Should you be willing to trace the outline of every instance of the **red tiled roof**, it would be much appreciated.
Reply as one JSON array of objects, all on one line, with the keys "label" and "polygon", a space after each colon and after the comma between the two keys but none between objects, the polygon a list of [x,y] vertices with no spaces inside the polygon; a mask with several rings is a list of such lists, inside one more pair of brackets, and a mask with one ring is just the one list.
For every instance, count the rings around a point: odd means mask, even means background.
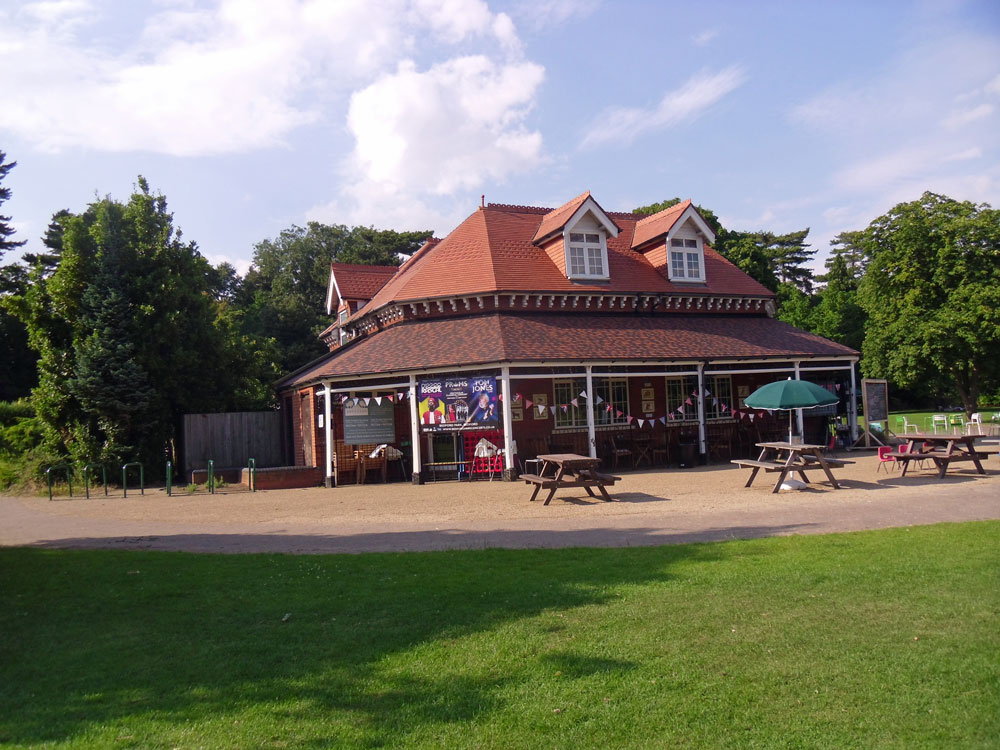
[{"label": "red tiled roof", "polygon": [[854,350],[768,317],[675,315],[639,316],[634,314],[496,313],[482,315],[414,321],[392,326],[341,349],[281,382],[281,388],[319,381],[324,378],[506,362],[543,360],[590,361],[671,359],[700,361],[724,356],[728,358],[768,358],[781,359],[857,355]]},{"label": "red tiled roof", "polygon": [[586,200],[592,196],[589,190],[560,207],[551,211],[544,216],[531,241],[536,242],[563,228],[567,222]]},{"label": "red tiled roof", "polygon": [[640,219],[635,226],[632,247],[638,247],[655,238],[666,234],[681,215],[692,203],[691,199],[687,199],[667,209]]},{"label": "red tiled roof", "polygon": [[[546,252],[533,243],[542,221],[553,213],[524,207],[491,205],[475,212],[446,237],[413,256],[361,311],[362,315],[393,302],[442,297],[508,292],[602,293],[606,294],[651,293],[746,295],[772,298],[771,292],[709,248],[705,249],[706,284],[672,283],[666,276],[665,262],[654,265],[646,255],[632,250],[633,234],[640,217],[634,214],[610,213],[620,229],[618,237],[608,237],[610,281],[571,281]],[[579,207],[589,194],[585,193],[567,205]]]},{"label": "red tiled roof", "polygon": [[340,292],[342,298],[352,300],[370,300],[399,270],[398,266],[352,264],[333,262],[330,267],[336,281],[336,287]]}]

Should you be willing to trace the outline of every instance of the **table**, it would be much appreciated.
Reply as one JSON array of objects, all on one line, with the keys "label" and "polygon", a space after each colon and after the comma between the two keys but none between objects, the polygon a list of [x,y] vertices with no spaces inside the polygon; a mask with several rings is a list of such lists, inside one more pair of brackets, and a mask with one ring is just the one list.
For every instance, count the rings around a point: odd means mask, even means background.
[{"label": "table", "polygon": [[786,442],[763,442],[755,444],[762,449],[759,457],[755,460],[739,459],[730,462],[753,470],[744,487],[750,487],[760,470],[780,473],[771,493],[777,493],[789,473],[798,473],[804,483],[810,483],[805,473],[807,469],[822,469],[835,490],[840,488],[830,468],[839,467],[855,462],[841,459],[828,458],[822,453],[827,447],[822,445],[798,444]]},{"label": "table", "polygon": [[620,477],[598,473],[597,468],[601,459],[570,453],[544,454],[537,456],[542,462],[542,467],[538,474],[524,474],[519,477],[528,484],[535,485],[530,501],[534,501],[540,489],[548,489],[549,493],[543,504],[548,505],[557,489],[584,488],[591,497],[597,497],[591,488],[596,487],[605,501],[613,500],[606,491],[607,486],[613,486],[616,481],[620,481]]},{"label": "table", "polygon": [[[908,434],[904,436],[907,442],[907,452],[896,450],[889,454],[897,461],[903,463],[901,476],[905,476],[911,461],[933,460],[937,467],[939,479],[943,478],[950,464],[954,462],[972,461],[978,474],[986,474],[980,460],[987,458],[989,454],[976,451],[975,444],[976,435],[952,435]],[[931,450],[924,450],[925,443]]]}]

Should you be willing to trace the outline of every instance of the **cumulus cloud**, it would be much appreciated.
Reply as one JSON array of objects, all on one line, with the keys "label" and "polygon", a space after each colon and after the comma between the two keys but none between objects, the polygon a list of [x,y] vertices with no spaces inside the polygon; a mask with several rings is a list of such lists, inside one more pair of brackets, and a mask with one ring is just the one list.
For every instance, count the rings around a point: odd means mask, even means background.
[{"label": "cumulus cloud", "polygon": [[292,130],[328,116],[324,106],[373,79],[413,51],[418,40],[451,45],[471,39],[486,40],[512,55],[519,53],[516,29],[505,14],[493,14],[482,0],[340,0],[295,0],[286,4],[259,0],[222,0],[210,6],[180,4],[164,6],[143,20],[139,33],[116,45],[99,34],[107,8],[94,8],[82,0],[50,0],[0,12],[0,25],[7,31],[0,47],[0,82],[7,104],[0,111],[0,127],[49,152],[74,147],[111,151],[147,151],[183,156],[239,152],[282,145]]},{"label": "cumulus cloud", "polygon": [[671,127],[697,119],[711,107],[746,81],[746,74],[740,66],[731,66],[714,73],[705,71],[693,76],[680,87],[666,93],[654,108],[630,108],[618,107],[605,110],[596,119],[597,123],[585,135],[581,143],[581,148],[591,148],[601,146],[607,143],[628,144],[644,133]]},{"label": "cumulus cloud", "polygon": [[356,145],[344,169],[348,183],[337,205],[348,208],[354,220],[367,224],[378,218],[398,214],[400,206],[413,202],[413,193],[447,196],[479,187],[487,180],[502,180],[509,175],[536,167],[542,158],[542,134],[525,126],[525,120],[545,75],[542,67],[526,61],[496,62],[482,55],[459,57],[421,70],[411,61],[402,62],[394,73],[385,75],[351,97],[347,123]]}]

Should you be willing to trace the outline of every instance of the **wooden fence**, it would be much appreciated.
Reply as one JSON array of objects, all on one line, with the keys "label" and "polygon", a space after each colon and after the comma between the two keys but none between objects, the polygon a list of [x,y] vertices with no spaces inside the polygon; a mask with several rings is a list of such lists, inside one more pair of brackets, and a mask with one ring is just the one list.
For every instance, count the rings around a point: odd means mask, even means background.
[{"label": "wooden fence", "polygon": [[281,466],[284,462],[280,413],[276,411],[260,412],[241,412],[183,415],[183,445],[184,471],[186,475],[194,469],[206,467],[208,459],[213,459],[217,468],[246,466],[248,459],[254,458],[258,467]]}]

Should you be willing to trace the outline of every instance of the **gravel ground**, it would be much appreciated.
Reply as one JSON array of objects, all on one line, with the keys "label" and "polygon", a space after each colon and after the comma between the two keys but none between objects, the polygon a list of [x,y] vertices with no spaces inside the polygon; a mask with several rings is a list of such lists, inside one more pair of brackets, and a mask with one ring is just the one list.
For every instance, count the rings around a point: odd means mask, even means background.
[{"label": "gravel ground", "polygon": [[872,454],[851,454],[857,463],[834,471],[842,490],[819,481],[823,472],[811,472],[808,489],[771,494],[774,475],[760,474],[751,489],[743,487],[749,471],[728,465],[686,470],[626,472],[612,491],[615,502],[601,502],[580,491],[559,491],[549,506],[528,502],[531,488],[520,482],[443,482],[418,486],[398,484],[249,492],[232,489],[215,495],[178,493],[168,498],[162,488],[138,495],[49,500],[45,497],[0,497],[0,546],[142,549],[232,553],[327,553],[501,547],[633,546],[795,534],[835,532],[956,521],[1000,519],[1000,463],[994,455],[985,464],[987,475],[977,475],[968,462],[940,481],[932,471],[913,471],[905,478],[876,471],[877,461]]}]

